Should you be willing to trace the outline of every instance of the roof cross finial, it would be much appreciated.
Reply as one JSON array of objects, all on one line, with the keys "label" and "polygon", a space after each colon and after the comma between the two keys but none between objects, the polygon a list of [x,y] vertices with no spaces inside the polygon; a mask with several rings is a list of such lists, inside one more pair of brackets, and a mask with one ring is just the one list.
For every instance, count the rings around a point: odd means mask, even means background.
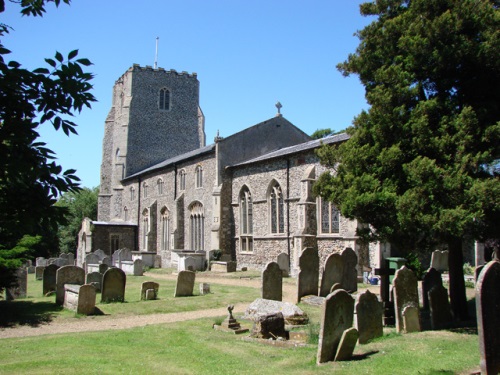
[{"label": "roof cross finial", "polygon": [[277,112],[276,117],[280,117],[282,116],[280,111],[282,107],[282,104],[278,101],[275,105],[278,111],[278,114]]}]

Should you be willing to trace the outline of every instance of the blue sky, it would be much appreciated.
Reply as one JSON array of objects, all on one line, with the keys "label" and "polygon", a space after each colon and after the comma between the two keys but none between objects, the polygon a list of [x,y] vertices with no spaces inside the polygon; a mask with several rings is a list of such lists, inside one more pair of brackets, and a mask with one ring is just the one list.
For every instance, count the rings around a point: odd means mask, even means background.
[{"label": "blue sky", "polygon": [[363,88],[357,77],[344,78],[336,68],[336,64],[345,60],[357,47],[359,40],[353,34],[372,21],[359,15],[360,0],[252,0],[146,0],[141,2],[126,0],[73,0],[71,6],[63,5],[56,9],[51,3],[44,17],[21,17],[18,5],[8,2],[0,20],[14,29],[2,41],[5,47],[12,50],[11,58],[30,68],[45,66],[44,58],[51,57],[58,51],[65,55],[74,49],[79,49],[79,57],[88,57],[93,63],[89,70],[95,74],[93,93],[98,102],[75,117],[79,135],[68,137],[47,125],[41,131],[42,138],[57,155],[60,164],[66,169],[76,169],[84,187],[99,186],[99,179],[104,121],[110,108],[113,83],[133,64],[154,66],[156,38],[159,36],[158,67],[197,73],[200,83],[200,104],[206,118],[205,129],[209,145],[218,131],[223,138],[276,115],[275,103],[280,100],[284,117],[309,134],[318,129],[329,128],[336,130],[345,129],[360,111],[367,108]]}]

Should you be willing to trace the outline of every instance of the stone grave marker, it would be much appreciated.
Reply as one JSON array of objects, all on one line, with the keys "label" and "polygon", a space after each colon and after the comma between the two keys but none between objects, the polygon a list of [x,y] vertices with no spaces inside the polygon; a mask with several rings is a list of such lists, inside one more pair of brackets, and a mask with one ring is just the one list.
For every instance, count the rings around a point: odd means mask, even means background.
[{"label": "stone grave marker", "polygon": [[243,317],[245,319],[255,321],[259,315],[267,315],[274,314],[278,312],[282,313],[285,320],[285,324],[292,325],[303,325],[308,323],[309,319],[306,313],[297,306],[289,302],[276,301],[258,298],[251,303],[247,308]]},{"label": "stone grave marker", "polygon": [[[151,281],[147,281],[142,283],[141,288],[141,300],[146,300],[157,299],[158,292],[159,288],[159,284],[155,282]],[[149,292],[149,297],[147,292],[152,290],[154,292]]]},{"label": "stone grave marker", "polygon": [[358,331],[355,327],[351,327],[343,332],[339,345],[337,352],[335,356],[334,361],[345,361],[351,359],[354,349],[358,340]]},{"label": "stone grave marker", "polygon": [[319,295],[325,297],[331,293],[331,289],[334,284],[340,284],[342,280],[342,276],[344,267],[344,263],[341,254],[337,253],[332,253],[334,254],[329,255],[325,262],[322,275],[320,291]]},{"label": "stone grave marker", "polygon": [[269,262],[266,266],[262,273],[262,282],[261,295],[263,299],[267,299],[271,300],[282,301],[282,271],[280,268],[278,263],[274,262]]},{"label": "stone grave marker", "polygon": [[299,302],[303,296],[312,295],[318,295],[319,271],[319,256],[316,248],[305,248],[302,252],[299,258],[299,271],[297,279],[297,302]]},{"label": "stone grave marker", "polygon": [[86,274],[86,279],[85,284],[89,284],[94,286],[97,292],[100,292],[103,278],[103,274],[99,272],[91,272]]},{"label": "stone grave marker", "polygon": [[252,337],[266,339],[276,339],[279,337],[286,338],[287,334],[285,328],[285,321],[282,313],[280,312],[257,316],[254,322],[251,335]]},{"label": "stone grave marker", "polygon": [[42,288],[44,296],[48,293],[53,292],[56,290],[56,273],[59,267],[60,266],[58,266],[54,264],[49,264],[51,265],[46,266],[43,271],[43,284]]},{"label": "stone grave marker", "polygon": [[136,276],[142,276],[144,272],[144,268],[143,261],[140,259],[135,259],[133,263],[133,275]]},{"label": "stone grave marker", "polygon": [[484,267],[484,265],[479,265],[481,266],[477,266],[475,269],[474,279],[476,284],[480,274]]},{"label": "stone grave marker", "polygon": [[431,328],[435,330],[441,329],[448,328],[452,322],[452,317],[449,299],[448,298],[448,290],[441,284],[437,284],[429,290],[428,295],[430,311],[431,323]]},{"label": "stone grave marker", "polygon": [[112,259],[108,256],[105,256],[101,259],[100,264],[103,264],[108,266],[108,267],[112,265],[111,260]]},{"label": "stone grave marker", "polygon": [[433,268],[440,272],[447,271],[448,271],[449,267],[448,266],[448,250],[444,251],[436,250],[432,252],[430,269],[431,268]]},{"label": "stone grave marker", "polygon": [[104,274],[110,266],[104,263],[100,263],[102,264],[99,264],[99,273]]},{"label": "stone grave marker", "polygon": [[6,289],[6,300],[9,301],[21,298],[25,298],[27,295],[27,278],[28,272],[25,267],[21,267],[16,270],[15,275],[15,285],[12,286]]},{"label": "stone grave marker", "polygon": [[161,268],[162,261],[161,260],[161,255],[155,255],[154,259],[154,263],[153,267],[156,268]]},{"label": "stone grave marker", "polygon": [[100,260],[99,256],[94,253],[90,253],[85,256],[85,261],[87,265],[94,264],[99,264],[100,262]]},{"label": "stone grave marker", "polygon": [[428,311],[429,307],[429,302],[428,293],[434,286],[439,285],[443,285],[441,274],[440,272],[433,268],[430,268],[424,275],[422,281],[422,293],[423,309]]},{"label": "stone grave marker", "polygon": [[340,283],[345,290],[352,293],[357,291],[357,272],[356,268],[357,264],[357,256],[352,248],[346,248],[341,254],[344,265],[342,276],[342,280]]},{"label": "stone grave marker", "polygon": [[340,283],[337,283],[333,284],[330,290],[330,293],[329,294],[334,292],[334,291],[339,289],[343,289]]},{"label": "stone grave marker", "polygon": [[203,295],[210,294],[210,284],[208,283],[200,283],[199,286],[199,291],[200,295]]},{"label": "stone grave marker", "polygon": [[481,374],[496,374],[500,373],[500,292],[500,262],[494,260],[487,263],[479,275],[476,287],[476,307],[478,328]]},{"label": "stone grave marker", "polygon": [[404,330],[403,309],[409,306],[415,307],[418,315],[419,298],[418,295],[418,284],[416,276],[410,269],[405,266],[396,271],[394,280],[393,281],[393,290],[394,296],[396,328],[397,332],[403,332]]},{"label": "stone grave marker", "polygon": [[358,331],[360,344],[365,344],[375,338],[383,336],[383,307],[376,294],[372,293],[367,289],[366,291],[360,294],[355,305],[356,317],[355,325]]},{"label": "stone grave marker", "polygon": [[36,266],[47,266],[48,264],[47,259],[46,259],[43,257],[37,257],[36,260]]},{"label": "stone grave marker", "polygon": [[96,250],[95,250],[93,254],[97,256],[100,261],[102,261],[102,259],[104,259],[107,255],[103,250],[99,249],[98,249]]},{"label": "stone grave marker", "polygon": [[35,269],[35,279],[38,280],[43,280],[43,272],[45,268],[45,266],[36,266]]},{"label": "stone grave marker", "polygon": [[75,265],[75,255],[72,253],[67,253],[67,257],[68,265]]},{"label": "stone grave marker", "polygon": [[191,296],[193,295],[193,292],[195,280],[195,272],[191,271],[183,270],[178,273],[175,291],[174,297]]},{"label": "stone grave marker", "polygon": [[403,308],[402,312],[404,331],[405,333],[420,332],[421,330],[420,319],[418,307],[412,305],[408,305]]},{"label": "stone grave marker", "polygon": [[110,268],[103,274],[103,280],[101,288],[101,302],[124,302],[125,298],[126,275],[125,275],[124,271],[119,268]]},{"label": "stone grave marker", "polygon": [[56,272],[56,304],[62,306],[64,302],[64,297],[65,293],[64,286],[66,284],[70,284],[83,285],[85,282],[85,272],[82,268],[75,266],[67,265],[59,268]]},{"label": "stone grave marker", "polygon": [[284,277],[288,277],[290,272],[290,258],[288,254],[284,253],[280,253],[277,258],[277,262],[279,266],[279,267],[282,271],[282,276]]},{"label": "stone grave marker", "polygon": [[334,292],[326,297],[322,306],[321,319],[321,326],[319,336],[317,359],[318,364],[334,360],[344,331],[352,327],[353,323],[354,304],[354,300],[349,293],[342,289]]}]

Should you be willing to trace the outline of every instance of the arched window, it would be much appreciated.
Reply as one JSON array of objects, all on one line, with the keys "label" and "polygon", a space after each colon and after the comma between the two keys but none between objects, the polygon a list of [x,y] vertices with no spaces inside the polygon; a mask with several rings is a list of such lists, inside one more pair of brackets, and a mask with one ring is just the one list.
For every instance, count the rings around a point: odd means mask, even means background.
[{"label": "arched window", "polygon": [[196,180],[196,188],[200,188],[203,187],[203,170],[201,166],[199,164],[196,168],[195,172]]},{"label": "arched window", "polygon": [[321,233],[339,233],[340,225],[340,213],[336,206],[330,202],[321,198],[319,198],[321,202],[320,206],[320,213],[319,217],[321,218]]},{"label": "arched window", "polygon": [[276,234],[280,233],[284,233],[284,201],[280,185],[275,181],[274,181],[270,188],[269,195],[269,199],[270,221],[271,233]]},{"label": "arched window", "polygon": [[149,210],[145,209],[142,214],[143,218],[143,239],[142,243],[143,247],[142,251],[148,251],[148,237],[150,228],[149,221]]},{"label": "arched window", "polygon": [[240,247],[241,251],[245,251],[249,252],[253,251],[253,213],[252,198],[249,189],[245,186],[240,193]]},{"label": "arched window", "polygon": [[198,250],[204,250],[204,217],[203,206],[200,202],[196,202],[191,205],[190,211],[191,211],[190,215],[191,243],[191,250],[197,251]]},{"label": "arched window", "polygon": [[157,181],[157,187],[158,195],[162,195],[163,193],[163,185],[164,183],[162,179],[160,177]]},{"label": "arched window", "polygon": [[148,197],[148,185],[145,181],[143,184],[143,197],[146,198]]},{"label": "arched window", "polygon": [[186,173],[184,169],[183,169],[178,172],[179,177],[179,190],[184,191],[186,187]]},{"label": "arched window", "polygon": [[135,189],[134,187],[130,187],[130,200],[133,201],[135,200]]},{"label": "arched window", "polygon": [[128,208],[125,206],[123,210],[124,210],[124,221],[127,222],[129,218],[128,215]]},{"label": "arched window", "polygon": [[161,210],[161,250],[170,250],[170,240],[169,242],[170,234],[170,214],[169,210],[165,207]]},{"label": "arched window", "polygon": [[161,88],[159,94],[159,109],[167,111],[170,110],[170,90],[169,90],[165,88]]}]

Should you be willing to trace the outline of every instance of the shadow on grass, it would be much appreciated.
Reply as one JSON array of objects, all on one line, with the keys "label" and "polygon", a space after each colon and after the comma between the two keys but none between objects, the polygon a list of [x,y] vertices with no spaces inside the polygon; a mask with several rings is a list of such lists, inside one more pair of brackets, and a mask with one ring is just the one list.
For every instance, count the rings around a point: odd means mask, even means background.
[{"label": "shadow on grass", "polygon": [[18,325],[28,325],[34,327],[51,322],[53,319],[55,314],[63,309],[63,306],[58,306],[52,302],[13,301],[0,301],[0,311],[2,312],[0,315],[0,327],[5,328],[12,327]]},{"label": "shadow on grass", "polygon": [[374,350],[366,353],[353,355],[350,360],[353,361],[358,361],[366,359],[371,356],[380,352],[378,350]]}]

